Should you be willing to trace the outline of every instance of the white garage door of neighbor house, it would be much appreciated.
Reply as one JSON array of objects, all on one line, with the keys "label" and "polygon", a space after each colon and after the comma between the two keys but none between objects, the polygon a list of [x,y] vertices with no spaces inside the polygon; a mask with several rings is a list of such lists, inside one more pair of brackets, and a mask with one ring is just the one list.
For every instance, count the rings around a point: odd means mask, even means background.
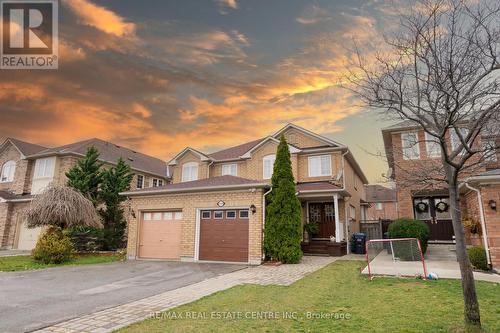
[{"label": "white garage door of neighbor house", "polygon": [[162,212],[143,212],[139,240],[139,257],[143,258],[162,259],[179,259],[181,250],[181,228],[183,215],[181,211],[166,211]]},{"label": "white garage door of neighbor house", "polygon": [[20,226],[19,231],[19,235],[17,245],[17,249],[24,250],[32,250],[35,246],[39,236],[41,232],[41,227],[31,228],[27,227],[25,222]]}]

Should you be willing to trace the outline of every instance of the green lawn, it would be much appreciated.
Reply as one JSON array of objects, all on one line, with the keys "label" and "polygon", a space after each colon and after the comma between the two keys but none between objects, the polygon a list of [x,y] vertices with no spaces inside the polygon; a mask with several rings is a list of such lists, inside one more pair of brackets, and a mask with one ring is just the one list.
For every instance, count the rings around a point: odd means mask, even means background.
[{"label": "green lawn", "polygon": [[[460,281],[453,280],[424,281],[412,279],[377,278],[370,283],[366,277],[359,274],[359,268],[365,264],[355,261],[339,261],[307,277],[288,287],[247,285],[234,287],[172,310],[160,319],[150,319],[130,326],[119,331],[120,333],[145,332],[385,332],[462,332],[463,328],[461,292]],[[477,289],[480,302],[483,327],[485,332],[500,332],[500,285],[482,282],[477,282]],[[277,311],[279,319],[210,319],[212,312],[238,312],[244,317],[254,312]],[[307,319],[307,312],[330,314],[335,313],[349,315],[350,319]],[[297,313],[297,319],[283,319],[281,313],[285,311]],[[186,314],[196,317],[206,316],[206,319],[185,319]],[[184,315],[182,319],[170,319],[176,315]]]},{"label": "green lawn", "polygon": [[32,256],[18,256],[0,257],[0,271],[20,271],[40,269],[51,267],[56,267],[66,265],[82,265],[102,263],[112,262],[120,260],[122,257],[116,254],[111,255],[78,255],[74,257],[71,261],[61,264],[45,264],[39,263],[33,260]]}]

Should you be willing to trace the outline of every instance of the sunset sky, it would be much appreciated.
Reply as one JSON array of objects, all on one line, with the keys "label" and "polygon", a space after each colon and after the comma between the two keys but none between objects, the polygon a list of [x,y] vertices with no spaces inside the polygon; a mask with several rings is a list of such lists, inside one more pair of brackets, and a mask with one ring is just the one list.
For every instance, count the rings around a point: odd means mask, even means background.
[{"label": "sunset sky", "polygon": [[59,70],[0,70],[0,139],[10,136],[36,143],[53,146],[93,137],[99,137],[167,160],[187,145],[208,152],[268,135],[290,121],[350,146],[370,181],[379,181],[388,168],[385,161],[372,155],[383,149],[380,128],[387,126],[376,111],[360,108],[355,98],[338,86],[351,55],[354,41],[373,51],[381,45],[382,35],[397,27],[398,20],[394,8],[403,6],[397,1],[372,0],[318,1],[211,0],[153,1],[119,0],[114,1],[64,0],[60,2],[59,25]]}]

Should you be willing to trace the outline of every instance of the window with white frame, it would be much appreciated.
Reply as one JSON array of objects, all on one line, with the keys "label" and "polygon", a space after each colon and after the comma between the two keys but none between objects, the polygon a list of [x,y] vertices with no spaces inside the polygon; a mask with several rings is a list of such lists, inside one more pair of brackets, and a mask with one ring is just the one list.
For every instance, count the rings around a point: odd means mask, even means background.
[{"label": "window with white frame", "polygon": [[137,189],[141,189],[144,188],[144,176],[142,175],[137,175],[137,182],[136,187]]},{"label": "window with white frame", "polygon": [[419,159],[420,157],[420,152],[418,140],[418,133],[416,132],[406,132],[408,133],[403,133],[401,134],[403,154],[403,159],[408,160]]},{"label": "window with white frame", "polygon": [[426,132],[425,133],[426,147],[427,157],[430,158],[436,158],[441,156],[441,148],[439,144],[439,141],[433,136]]},{"label": "window with white frame", "polygon": [[[458,132],[454,129],[452,129],[451,132],[451,145],[453,150],[456,150],[462,143],[460,138],[457,133]],[[460,134],[464,140],[465,141],[468,134],[469,134],[469,130],[466,128],[460,128],[458,129]],[[464,148],[461,153],[462,153],[466,150]],[[466,142],[466,144],[470,144],[468,143]]]},{"label": "window with white frame", "polygon": [[214,211],[214,219],[223,219],[224,216],[223,211]]},{"label": "window with white frame", "polygon": [[189,163],[185,163],[182,167],[182,180],[183,182],[190,181],[194,181],[198,179],[198,163],[194,162],[187,162]]},{"label": "window with white frame", "polygon": [[247,210],[240,210],[239,213],[239,218],[242,219],[248,219],[249,217],[249,211]]},{"label": "window with white frame", "polygon": [[230,210],[226,211],[226,218],[229,219],[236,219],[236,211],[228,211]]},{"label": "window with white frame", "polygon": [[12,182],[14,179],[16,165],[15,161],[10,160],[5,163],[2,167],[0,179],[0,182]]},{"label": "window with white frame", "polygon": [[37,159],[35,163],[35,170],[34,177],[35,179],[46,178],[51,178],[54,176],[55,164],[55,157],[48,157],[50,158],[45,158]]},{"label": "window with white frame", "polygon": [[233,163],[229,164],[223,164],[222,167],[222,176],[226,175],[237,176],[237,165],[236,163]]},{"label": "window with white frame", "polygon": [[273,155],[268,155],[264,157],[263,158],[263,179],[269,179],[272,177],[274,164],[276,156],[277,155],[271,154]]},{"label": "window with white frame", "polygon": [[331,155],[321,155],[317,156],[308,156],[308,171],[309,177],[331,176],[332,172],[331,167]]},{"label": "window with white frame", "polygon": [[177,220],[182,220],[183,218],[183,213],[181,212],[175,212],[174,215],[174,219]]},{"label": "window with white frame", "polygon": [[201,218],[204,219],[210,219],[211,217],[211,211],[202,211],[201,214]]},{"label": "window with white frame", "polygon": [[496,162],[497,160],[496,144],[495,140],[488,140],[483,142],[484,159],[488,162]]},{"label": "window with white frame", "polygon": [[379,211],[383,210],[383,203],[379,202],[377,202],[375,206],[377,211]]},{"label": "window with white frame", "polygon": [[154,187],[158,187],[163,186],[163,181],[164,180],[160,179],[153,178],[152,182],[152,186]]}]

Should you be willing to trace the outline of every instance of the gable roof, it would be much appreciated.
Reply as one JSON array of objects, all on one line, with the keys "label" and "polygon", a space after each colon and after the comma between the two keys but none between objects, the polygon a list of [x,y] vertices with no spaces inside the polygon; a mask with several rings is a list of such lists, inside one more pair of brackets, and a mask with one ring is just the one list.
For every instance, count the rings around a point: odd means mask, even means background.
[{"label": "gable roof", "polygon": [[163,177],[167,177],[167,166],[165,162],[160,159],[111,143],[97,138],[93,138],[91,139],[85,140],[57,147],[53,148],[48,148],[32,155],[28,156],[28,158],[35,158],[44,156],[61,155],[72,155],[85,156],[87,149],[93,146],[99,151],[100,155],[99,159],[104,162],[116,164],[120,157],[135,170]]},{"label": "gable roof", "polygon": [[371,203],[376,202],[393,202],[397,201],[396,190],[380,185],[375,184],[373,185],[365,185],[366,193],[366,201]]},{"label": "gable roof", "polygon": [[277,138],[283,133],[287,130],[291,128],[298,130],[298,131],[311,137],[323,142],[329,146],[338,147],[346,147],[346,146],[340,143],[315,133],[297,125],[292,123],[288,123],[287,125],[282,128],[272,135],[272,137]]},{"label": "gable roof", "polygon": [[[239,157],[244,158],[249,158],[251,157],[251,153],[261,146],[265,144],[266,142],[271,141],[275,143],[275,144],[279,144],[280,142],[279,140],[273,137],[269,136],[260,141],[257,145],[254,146],[242,155]],[[291,154],[292,153],[297,153],[301,151],[300,149],[290,144],[288,144],[289,149]]]},{"label": "gable roof", "polygon": [[164,185],[165,186],[146,188],[120,193],[120,195],[125,195],[129,196],[138,195],[146,195],[168,193],[173,193],[195,191],[202,191],[239,189],[248,188],[265,188],[270,187],[270,185],[262,181],[248,179],[240,177],[227,175],[208,178],[197,180]]},{"label": "gable roof", "polygon": [[6,143],[10,142],[23,156],[26,156],[37,153],[43,150],[47,149],[48,148],[40,145],[34,144],[14,138],[13,138],[8,137],[1,146],[3,147]]},{"label": "gable roof", "polygon": [[261,142],[265,138],[261,138],[256,140],[245,143],[235,146],[222,150],[209,154],[209,156],[215,160],[227,160],[238,159],[244,154],[251,149]]},{"label": "gable roof", "polygon": [[198,156],[199,156],[202,161],[211,160],[211,157],[195,149],[190,147],[187,147],[184,149],[179,153],[172,159],[168,162],[168,165],[174,165],[177,163],[177,159],[178,159],[185,154],[189,152],[191,152]]}]

